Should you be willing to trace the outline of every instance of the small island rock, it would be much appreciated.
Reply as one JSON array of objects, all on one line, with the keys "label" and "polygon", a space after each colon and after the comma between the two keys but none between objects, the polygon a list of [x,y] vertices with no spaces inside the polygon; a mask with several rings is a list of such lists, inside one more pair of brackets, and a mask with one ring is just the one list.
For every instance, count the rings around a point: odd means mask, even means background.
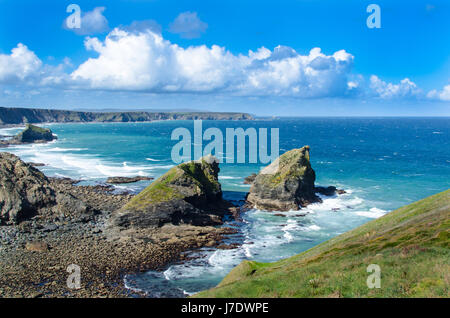
[{"label": "small island rock", "polygon": [[316,202],[320,202],[320,198],[316,196],[314,183],[315,181],[315,173],[311,166],[310,162],[309,145],[301,148],[288,151],[282,155],[258,174],[251,186],[247,201],[257,208],[270,211],[280,211],[299,210],[301,206],[305,206],[310,203]]},{"label": "small island rock", "polygon": [[52,133],[51,129],[46,128],[42,128],[31,124],[27,124],[26,128],[12,139],[15,141],[21,143],[27,143],[46,142],[51,141],[58,138]]}]

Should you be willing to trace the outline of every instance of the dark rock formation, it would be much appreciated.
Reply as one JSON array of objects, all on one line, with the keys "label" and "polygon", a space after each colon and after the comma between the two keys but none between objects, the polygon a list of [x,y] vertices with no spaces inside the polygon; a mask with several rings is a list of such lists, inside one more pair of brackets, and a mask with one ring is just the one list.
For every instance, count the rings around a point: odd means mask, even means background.
[{"label": "dark rock formation", "polygon": [[154,179],[151,177],[147,177],[137,176],[135,177],[109,177],[106,181],[106,183],[115,184],[119,184],[132,183],[140,181],[146,181]]},{"label": "dark rock formation", "polygon": [[56,190],[52,186],[48,178],[41,172],[12,154],[2,152],[0,155],[0,223],[15,224],[32,217],[38,215],[42,217],[78,217],[81,215],[92,215],[95,211],[73,196]]},{"label": "dark rock formation", "polygon": [[339,189],[333,186],[329,186],[327,187],[316,187],[315,190],[316,193],[319,193],[326,196],[332,196],[336,194],[345,194],[346,192],[345,190]]},{"label": "dark rock formation", "polygon": [[[29,201],[27,196],[36,196],[31,189],[36,186],[38,195],[44,185],[52,191],[49,202],[29,202],[36,215],[19,223],[0,227],[0,297],[74,297],[122,297],[130,292],[123,287],[123,274],[159,269],[182,258],[189,259],[191,250],[205,246],[212,247],[223,243],[224,235],[236,234],[237,230],[225,227],[181,225],[166,224],[162,227],[134,228],[110,232],[108,226],[111,215],[121,208],[134,197],[130,194],[120,194],[109,191],[112,186],[96,185],[75,185],[78,181],[65,178],[45,178],[40,172],[13,155],[0,153],[0,187],[1,191],[0,208],[2,215],[0,222],[14,223],[9,221],[9,213],[4,214],[5,198],[12,198],[11,192],[18,192],[18,202]],[[66,275],[61,275],[70,263],[83,265],[82,289],[67,290]],[[217,193],[212,185],[212,191],[204,190],[208,194],[208,199],[215,198]],[[205,176],[210,177],[205,168]],[[16,183],[26,183],[20,187]],[[30,215],[19,214],[26,218]],[[25,191],[18,191],[24,187]],[[37,209],[35,205],[43,207]]]},{"label": "dark rock formation", "polygon": [[320,201],[315,192],[315,173],[310,164],[309,145],[299,149],[294,149],[283,154],[278,159],[268,166],[263,169],[256,177],[250,189],[247,201],[258,209],[273,211],[278,211],[299,210],[300,206],[305,206],[310,203]]},{"label": "dark rock formation", "polygon": [[113,216],[112,224],[123,228],[134,227],[158,227],[168,223],[176,224],[211,225],[222,224],[221,216],[228,211],[229,204],[222,199],[222,193],[218,177],[219,168],[216,158],[212,156],[206,156],[199,160],[181,164],[173,168],[155,181],[134,198]]},{"label": "dark rock formation", "polygon": [[42,128],[34,125],[28,124],[27,123],[26,129],[21,132],[13,138],[13,141],[16,141],[20,143],[25,143],[46,142],[51,141],[55,139],[56,139],[51,130],[47,128]]},{"label": "dark rock formation", "polygon": [[7,223],[17,223],[22,220],[32,216],[38,214],[40,209],[45,208],[55,203],[55,194],[49,185],[49,181],[44,174],[30,165],[23,162],[17,156],[7,153],[0,153],[0,220]]},{"label": "dark rock formation", "polygon": [[27,163],[34,167],[41,167],[46,165],[43,163],[38,163],[31,162]]},{"label": "dark rock formation", "polygon": [[246,184],[252,184],[255,180],[257,175],[258,174],[254,173],[249,176],[245,178],[243,183]]},{"label": "dark rock formation", "polygon": [[31,124],[27,124],[26,128],[21,132],[12,138],[0,140],[0,146],[16,145],[20,144],[35,143],[43,143],[51,141],[58,138],[54,136],[51,130],[47,128],[42,128]]}]

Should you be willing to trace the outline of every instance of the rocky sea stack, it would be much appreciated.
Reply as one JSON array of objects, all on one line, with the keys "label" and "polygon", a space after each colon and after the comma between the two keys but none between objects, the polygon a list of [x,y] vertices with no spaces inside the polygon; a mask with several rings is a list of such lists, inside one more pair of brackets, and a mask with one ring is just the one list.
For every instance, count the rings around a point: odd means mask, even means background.
[{"label": "rocky sea stack", "polygon": [[320,201],[320,198],[315,195],[315,173],[311,166],[310,161],[309,146],[305,146],[299,149],[294,149],[287,152],[282,155],[275,161],[260,172],[253,181],[247,200],[251,204],[257,208],[270,211],[278,211],[299,210],[301,206],[305,206],[310,203]]},{"label": "rocky sea stack", "polygon": [[26,129],[21,132],[13,138],[13,140],[22,143],[48,142],[53,140],[56,139],[51,130],[47,128],[42,128],[31,124],[27,124]]},{"label": "rocky sea stack", "polygon": [[113,225],[125,228],[132,227],[136,228],[159,227],[168,223],[176,225],[183,224],[188,224],[201,226],[222,224],[221,217],[227,212],[228,204],[222,198],[221,186],[218,180],[219,166],[216,158],[212,156],[207,156],[198,160],[181,164],[171,169],[136,196],[113,217]]}]

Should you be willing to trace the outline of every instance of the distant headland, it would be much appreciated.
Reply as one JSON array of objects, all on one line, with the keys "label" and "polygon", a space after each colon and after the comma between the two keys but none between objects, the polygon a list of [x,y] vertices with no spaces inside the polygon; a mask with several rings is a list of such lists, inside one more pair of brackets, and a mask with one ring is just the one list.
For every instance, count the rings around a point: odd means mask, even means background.
[{"label": "distant headland", "polygon": [[206,120],[251,120],[255,118],[247,113],[225,112],[158,112],[136,111],[123,112],[123,111],[114,112],[76,111],[48,109],[24,108],[14,108],[0,107],[0,126],[17,125],[29,123],[66,123],[89,122],[142,122],[160,120],[193,120],[197,119]]}]

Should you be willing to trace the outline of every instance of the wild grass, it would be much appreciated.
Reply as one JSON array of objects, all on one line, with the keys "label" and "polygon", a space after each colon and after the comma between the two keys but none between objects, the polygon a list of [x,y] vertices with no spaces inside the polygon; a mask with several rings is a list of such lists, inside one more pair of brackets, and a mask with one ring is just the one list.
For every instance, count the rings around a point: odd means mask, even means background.
[{"label": "wild grass", "polygon": [[[215,288],[198,293],[193,297],[449,297],[450,275],[450,251],[449,247],[450,217],[450,190],[441,193],[403,207],[297,255],[274,263],[261,263],[245,261],[231,271],[227,277]],[[366,281],[369,275],[366,267],[371,264],[378,264],[381,269],[381,288],[368,288]]]}]

